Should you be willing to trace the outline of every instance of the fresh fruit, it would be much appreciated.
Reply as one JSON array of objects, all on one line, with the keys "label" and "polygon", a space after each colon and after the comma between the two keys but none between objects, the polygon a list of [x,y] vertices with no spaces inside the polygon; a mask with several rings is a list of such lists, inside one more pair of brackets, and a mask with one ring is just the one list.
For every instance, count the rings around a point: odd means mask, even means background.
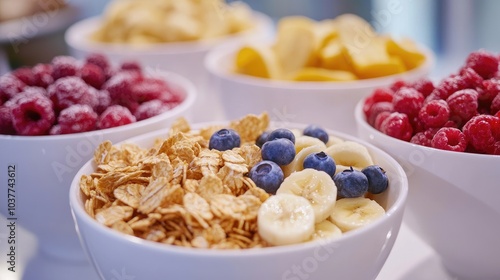
[{"label": "fresh fruit", "polygon": [[224,128],[219,130],[213,134],[210,138],[209,145],[209,149],[215,149],[221,151],[231,150],[232,149],[240,146],[241,140],[239,135],[236,131],[232,129],[228,129]]},{"label": "fresh fruit", "polygon": [[274,162],[281,166],[286,165],[290,163],[294,160],[296,154],[295,149],[293,142],[288,139],[284,138],[280,138],[270,141],[268,141],[262,146],[261,153],[263,160],[269,160]]},{"label": "fresh fruit", "polygon": [[470,89],[466,89],[457,91],[451,95],[446,99],[450,109],[450,117],[454,118],[464,124],[474,116],[478,114],[478,94],[476,90]]},{"label": "fresh fruit", "polygon": [[286,178],[288,176],[294,172],[300,171],[304,169],[303,163],[306,157],[312,154],[318,153],[324,150],[325,148],[324,144],[320,141],[322,145],[315,145],[306,147],[302,149],[297,153],[292,162],[287,165],[281,167]]},{"label": "fresh fruit", "polygon": [[319,153],[310,154],[304,159],[303,166],[304,169],[309,168],[316,169],[314,170],[322,171],[326,172],[332,179],[335,174],[336,166],[334,160],[329,156],[323,152],[319,152]]},{"label": "fresh fruit", "polygon": [[360,197],[355,198],[342,198],[337,201],[330,218],[335,225],[336,225],[344,232],[360,228],[379,219],[385,214],[385,210],[375,201],[368,198]]},{"label": "fresh fruit", "polygon": [[323,147],[320,149],[326,149],[326,145],[322,141],[317,138],[309,136],[304,135],[300,135],[302,136],[297,137],[295,143],[295,150],[297,155],[302,149],[312,146],[318,146]]},{"label": "fresh fruit", "polygon": [[368,192],[374,194],[379,194],[383,192],[388,188],[389,182],[388,178],[384,169],[381,167],[377,165],[371,165],[361,170],[362,173],[367,177],[368,181]]},{"label": "fresh fruit", "polygon": [[493,77],[497,73],[498,69],[498,58],[493,54],[484,50],[480,50],[470,53],[466,60],[465,65],[472,68],[476,72],[484,78],[487,79]]},{"label": "fresh fruit", "polygon": [[285,138],[289,140],[293,143],[295,144],[295,136],[293,132],[288,129],[283,128],[279,128],[274,130],[268,135],[266,142],[267,141],[271,141],[275,139],[284,138]]},{"label": "fresh fruit", "polygon": [[450,127],[442,127],[435,133],[431,141],[431,147],[440,149],[445,150],[461,152],[465,151],[467,147],[467,141],[465,135],[459,129]]},{"label": "fresh fruit", "polygon": [[304,135],[313,137],[317,138],[326,144],[328,142],[329,138],[329,136],[327,132],[322,128],[316,125],[310,125],[306,127],[303,132]]},{"label": "fresh fruit", "polygon": [[465,124],[463,128],[463,131],[468,142],[470,146],[474,148],[477,152],[484,153],[499,155],[500,153],[500,118],[494,116],[481,115],[474,117]]},{"label": "fresh fruit", "polygon": [[337,188],[330,176],[324,172],[312,169],[304,169],[304,170],[293,173],[287,177],[285,179],[277,191],[277,195],[288,193],[294,195],[303,197],[309,201],[314,211],[315,223],[318,223],[324,220],[331,214],[336,202],[337,194]]},{"label": "fresh fruit", "polygon": [[236,56],[236,61],[237,71],[242,74],[263,78],[280,79],[282,75],[280,67],[276,57],[271,49],[263,46],[247,45],[239,50]]},{"label": "fresh fruit", "polygon": [[338,173],[333,177],[334,182],[337,187],[339,197],[350,198],[359,197],[364,196],[368,189],[368,179],[362,171],[354,170],[351,166],[351,168]]},{"label": "fresh fruit", "polygon": [[23,82],[13,75],[4,75],[0,77],[0,106],[6,102],[18,93],[23,91],[24,87],[26,86]]},{"label": "fresh fruit", "polygon": [[61,111],[58,117],[58,124],[60,128],[59,134],[64,134],[77,133],[82,132],[91,131],[95,129],[96,123],[98,116],[89,105],[83,105],[77,104],[69,107]]},{"label": "fresh fruit", "polygon": [[260,148],[262,148],[262,146],[267,140],[269,136],[270,132],[266,131],[259,135],[260,136],[256,139],[255,144]]},{"label": "fresh fruit", "polygon": [[313,208],[308,200],[299,196],[287,193],[270,196],[259,208],[257,222],[259,235],[266,241],[272,245],[288,245],[303,242],[309,239],[314,232],[315,216]]},{"label": "fresh fruit", "polygon": [[406,114],[407,116],[411,118],[417,115],[424,103],[424,97],[421,93],[416,90],[408,87],[404,87],[394,93],[392,102],[395,111]]},{"label": "fresh fruit", "polygon": [[447,102],[443,100],[432,100],[424,105],[420,110],[418,116],[423,123],[426,128],[437,128],[441,127],[448,121],[450,114],[450,109]]},{"label": "fresh fruit", "polygon": [[249,176],[256,185],[264,190],[268,193],[272,194],[276,194],[276,192],[280,186],[284,179],[284,175],[280,167],[275,163],[271,161],[264,160],[253,166],[249,173]]},{"label": "fresh fruit", "polygon": [[329,220],[325,220],[321,222],[316,224],[315,223],[315,227],[314,232],[312,236],[312,240],[318,240],[327,238],[330,239],[336,239],[341,237],[342,236],[342,232],[339,227],[338,227],[330,221]]},{"label": "fresh fruit", "polygon": [[88,86],[81,78],[73,76],[61,78],[48,87],[48,93],[54,103],[55,108],[60,111],[71,106],[76,104],[87,105],[91,107],[95,107],[97,103],[97,97],[94,91],[89,90]]},{"label": "fresh fruit", "polygon": [[373,160],[368,151],[366,147],[356,142],[350,141],[344,141],[344,142],[328,147],[324,152],[331,157],[332,157],[338,167],[340,165],[349,167],[350,166],[361,169],[374,164]]},{"label": "fresh fruit", "polygon": [[398,139],[406,141],[410,140],[413,134],[413,129],[409,119],[405,113],[394,112],[387,116],[384,120],[380,125],[380,129],[383,133]]},{"label": "fresh fruit", "polygon": [[55,115],[53,109],[53,103],[46,97],[40,94],[28,95],[27,94],[19,99],[11,108],[12,123],[18,135],[33,136],[47,134],[55,121]]},{"label": "fresh fruit", "polygon": [[314,67],[306,67],[299,70],[294,76],[293,74],[292,80],[297,81],[317,81],[321,82],[328,81],[350,81],[357,80],[357,76],[350,72],[341,70],[332,70]]},{"label": "fresh fruit", "polygon": [[54,80],[57,80],[64,77],[73,76],[77,76],[78,73],[80,69],[79,61],[75,58],[70,56],[57,56],[52,59],[51,63],[53,68],[52,75]]},{"label": "fresh fruit", "polygon": [[118,105],[112,105],[105,110],[99,117],[97,122],[97,126],[99,129],[103,129],[115,127],[136,122],[135,118],[129,110],[125,107]]}]

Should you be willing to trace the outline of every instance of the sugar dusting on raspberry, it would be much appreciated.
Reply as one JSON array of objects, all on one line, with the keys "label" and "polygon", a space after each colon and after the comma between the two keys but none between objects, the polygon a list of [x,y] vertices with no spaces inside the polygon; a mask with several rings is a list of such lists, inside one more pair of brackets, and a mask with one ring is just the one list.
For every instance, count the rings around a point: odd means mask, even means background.
[{"label": "sugar dusting on raspberry", "polygon": [[423,123],[426,128],[437,128],[441,127],[448,121],[450,114],[450,109],[447,103],[443,100],[434,100],[425,104],[420,110],[418,115],[420,119]]},{"label": "sugar dusting on raspberry", "polygon": [[100,89],[106,80],[106,77],[104,71],[98,66],[94,64],[89,63],[85,63],[82,67],[80,71],[80,76],[82,79],[84,81],[89,85],[97,89]]},{"label": "sugar dusting on raspberry", "polygon": [[413,134],[413,129],[407,115],[403,113],[394,112],[385,118],[380,127],[381,131],[386,134],[395,138],[406,141],[410,140]]},{"label": "sugar dusting on raspberry", "polygon": [[0,105],[4,104],[6,102],[10,99],[16,94],[22,91],[25,86],[27,86],[23,82],[13,75],[12,75],[7,74],[0,77]]},{"label": "sugar dusting on raspberry", "polygon": [[90,131],[94,130],[96,127],[96,123],[98,116],[89,105],[82,105],[76,104],[78,105],[73,105],[61,111],[58,118],[58,123],[60,127],[59,134],[66,134],[83,132]]},{"label": "sugar dusting on raspberry", "polygon": [[53,70],[52,65],[48,64],[36,64],[32,69],[34,84],[32,85],[41,87],[46,88],[54,82],[54,79],[52,75]]},{"label": "sugar dusting on raspberry", "polygon": [[474,116],[478,114],[478,94],[476,90],[470,89],[465,89],[456,92],[449,96],[446,100],[449,106],[450,110],[450,114],[452,118],[456,118],[460,123],[465,123]]},{"label": "sugar dusting on raspberry", "polygon": [[55,116],[52,102],[46,97],[42,95],[26,95],[25,97],[20,99],[11,109],[13,125],[18,135],[46,135],[55,121]]},{"label": "sugar dusting on raspberry", "polygon": [[14,135],[16,132],[13,125],[12,120],[11,108],[4,106],[0,106],[0,134],[9,135]]},{"label": "sugar dusting on raspberry", "polygon": [[496,56],[492,53],[488,52],[484,50],[480,50],[470,53],[466,60],[466,67],[469,67],[473,69],[481,76],[486,79],[493,77],[497,73],[498,69],[498,60]]},{"label": "sugar dusting on raspberry", "polygon": [[103,129],[119,126],[136,122],[136,118],[132,114],[126,107],[118,105],[114,105],[107,108],[100,116],[97,123],[98,128]]},{"label": "sugar dusting on raspberry", "polygon": [[96,106],[97,101],[97,97],[93,91],[89,90],[89,87],[81,78],[73,76],[74,77],[65,77],[58,80],[48,88],[49,95],[54,103],[57,110],[62,110],[72,105],[77,104],[81,104],[88,105],[92,107]]},{"label": "sugar dusting on raspberry", "polygon": [[465,151],[467,146],[467,141],[464,134],[459,129],[455,128],[447,127],[443,127],[438,130],[433,137],[431,141],[431,147],[439,149],[460,152]]},{"label": "sugar dusting on raspberry", "polygon": [[152,101],[145,102],[140,105],[137,109],[134,114],[137,120],[138,121],[150,118],[151,117],[158,115],[165,112],[169,110],[169,106],[163,103],[162,101],[158,100],[150,100]]},{"label": "sugar dusting on raspberry", "polygon": [[79,61],[75,58],[70,56],[57,56],[52,59],[51,63],[53,68],[52,77],[53,75],[54,80],[56,80],[60,78],[71,76],[75,76],[77,75],[79,71],[80,65]]},{"label": "sugar dusting on raspberry", "polygon": [[500,118],[494,116],[484,115],[479,115],[469,120],[463,127],[463,131],[470,145],[477,151],[482,153],[493,154],[500,154],[500,149],[497,149],[500,144]]},{"label": "sugar dusting on raspberry", "polygon": [[85,60],[86,63],[90,63],[100,67],[103,72],[106,73],[110,67],[110,64],[108,60],[104,55],[97,53],[92,53],[87,56]]},{"label": "sugar dusting on raspberry", "polygon": [[24,83],[29,86],[34,86],[35,84],[35,79],[31,68],[27,67],[20,67],[22,68],[18,68],[12,72],[12,74]]},{"label": "sugar dusting on raspberry", "polygon": [[395,111],[406,114],[407,116],[411,118],[418,115],[420,109],[424,103],[424,96],[419,92],[413,88],[404,87],[394,93],[392,102],[394,107]]}]

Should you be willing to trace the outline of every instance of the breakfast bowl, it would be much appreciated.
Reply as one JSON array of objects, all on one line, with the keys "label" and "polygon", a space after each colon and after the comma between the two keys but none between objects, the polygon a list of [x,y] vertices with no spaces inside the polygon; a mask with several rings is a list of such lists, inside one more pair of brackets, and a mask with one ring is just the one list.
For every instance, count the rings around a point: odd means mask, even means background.
[{"label": "breakfast bowl", "polygon": [[[227,118],[237,118],[249,113],[256,113],[264,110],[269,112],[274,120],[281,122],[290,122],[313,123],[351,134],[355,134],[355,123],[352,115],[356,103],[377,87],[390,84],[397,80],[412,81],[425,76],[431,71],[434,61],[432,51],[422,46],[416,46],[414,50],[423,61],[417,67],[398,73],[383,75],[377,70],[365,75],[382,76],[367,78],[355,77],[352,73],[353,61],[345,58],[349,56],[345,47],[338,47],[338,39],[333,39],[341,36],[334,32],[321,38],[302,38],[295,34],[301,34],[306,26],[312,25],[313,34],[323,34],[320,29],[331,21],[316,22],[300,17],[283,18],[277,28],[276,40],[247,41],[225,44],[211,51],[205,58],[205,66],[210,74],[210,85],[223,102],[223,110]],[[324,40],[322,51],[318,50],[314,41],[309,54],[301,54],[301,42]],[[352,50],[352,57],[356,57],[359,52],[369,52],[370,46],[364,45]],[[379,37],[369,37],[366,42],[383,45],[386,39]],[[339,20],[352,21],[351,15],[343,15],[333,20],[334,24]],[[371,30],[367,23],[354,20],[364,30]],[[365,67],[373,70],[384,68],[379,65]],[[335,55],[331,54],[339,48],[344,48]],[[306,66],[297,70],[297,64]],[[388,54],[382,51],[381,57]],[[362,37],[367,35],[363,33],[358,35]],[[307,62],[303,57],[309,57]],[[351,34],[358,34],[354,30]],[[360,43],[355,41],[354,46]],[[290,37],[294,38],[295,42]]]},{"label": "breakfast bowl", "polygon": [[[80,239],[89,259],[102,279],[109,279],[119,271],[131,277],[150,279],[235,279],[293,279],[297,278],[320,279],[332,278],[347,279],[375,279],[393,246],[401,224],[407,191],[407,179],[399,164],[382,151],[367,143],[345,134],[328,131],[335,139],[351,140],[366,146],[374,161],[385,169],[390,181],[388,190],[372,197],[386,209],[385,215],[361,228],[344,233],[340,236],[279,246],[271,246],[258,242],[257,246],[243,246],[263,239],[256,233],[237,241],[232,238],[247,225],[229,226],[230,232],[220,240],[234,243],[222,245],[206,234],[195,238],[188,233],[182,237],[178,236],[179,232],[199,229],[198,221],[206,219],[205,225],[210,229],[224,227],[225,220],[219,223],[210,220],[214,208],[209,208],[200,215],[211,214],[203,219],[196,214],[188,215],[172,224],[170,219],[172,214],[184,212],[179,207],[188,209],[186,199],[197,193],[206,198],[197,200],[203,202],[195,205],[210,203],[215,208],[213,203],[218,194],[213,191],[210,196],[200,190],[207,187],[202,178],[198,187],[191,188],[196,167],[202,160],[182,163],[188,168],[180,184],[186,191],[177,203],[163,204],[145,216],[134,210],[134,218],[109,221],[105,214],[112,213],[107,209],[93,209],[92,195],[87,196],[93,181],[89,177],[98,167],[94,160],[87,162],[76,175],[72,183],[69,198],[73,216]],[[163,151],[175,151],[177,146],[174,141],[186,139],[191,133],[185,131],[184,137],[175,132],[166,140],[170,130],[163,130],[135,137],[115,145],[117,150],[108,147],[101,150],[103,155],[111,154],[107,151],[119,151],[123,146],[134,150],[139,146],[149,155],[155,155],[157,150],[148,148],[158,144]],[[222,158],[227,160],[243,150],[245,141],[241,140],[242,147],[223,152]],[[211,134],[216,130],[205,128],[215,123],[205,123],[192,126],[193,130]],[[258,187],[254,188],[255,193],[264,193],[263,205],[280,194],[270,196]],[[106,205],[126,208],[130,205],[116,200]],[[154,224],[139,225],[145,217],[155,218]],[[172,166],[177,161],[170,152],[157,161],[170,157]],[[222,215],[232,216],[242,212],[234,208]],[[249,198],[249,189],[233,199]],[[303,129],[303,125],[287,123],[288,128]],[[141,193],[146,197],[145,201],[154,196],[145,195],[150,185]],[[292,232],[281,228],[280,234],[286,235]],[[243,223],[257,223],[256,217]],[[217,129],[224,127],[224,123],[216,123]],[[223,217],[215,211],[213,219]],[[167,215],[160,219],[157,210]],[[199,137],[196,144],[205,145]],[[204,150],[205,155],[215,150]],[[316,171],[324,174],[331,181],[330,177],[321,171]],[[260,216],[263,207],[258,208]],[[104,166],[110,163],[100,162]],[[193,225],[186,228],[186,223]],[[151,233],[156,230],[159,235]]]},{"label": "breakfast bowl", "polygon": [[[207,74],[203,66],[203,59],[207,52],[216,46],[224,42],[239,40],[246,38],[264,38],[271,35],[273,28],[272,19],[262,13],[256,12],[245,6],[245,11],[241,18],[248,21],[249,26],[237,32],[223,32],[219,35],[205,38],[166,38],[161,37],[166,34],[177,34],[179,30],[173,28],[183,28],[178,26],[174,19],[180,20],[178,24],[184,22],[179,17],[184,15],[183,9],[179,8],[179,13],[172,13],[171,17],[148,16],[142,21],[134,21],[140,14],[140,8],[123,10],[122,24],[111,17],[118,17],[118,12],[112,15],[112,5],[120,3],[127,4],[120,1],[114,1],[102,15],[85,19],[74,24],[65,32],[65,40],[71,55],[77,57],[83,57],[91,53],[102,53],[108,56],[112,62],[118,63],[129,60],[135,60],[154,71],[159,69],[173,72],[185,76],[195,84],[200,94],[195,106],[199,113],[195,117],[206,121],[214,118],[213,113],[219,106],[217,97],[210,93],[207,87]],[[208,5],[203,13],[207,16],[211,16],[213,22],[204,24],[200,21],[201,28],[220,27],[229,14],[231,5],[225,6],[224,1],[215,1],[211,2],[200,2],[199,5]],[[148,38],[156,31],[155,36],[161,36],[160,40],[153,39],[149,41],[145,39],[138,42],[134,39],[115,41],[106,41],[94,40],[90,37],[104,27],[120,29],[114,34],[140,33],[141,38]],[[144,27],[154,19],[165,22],[172,21],[173,27],[152,26]],[[151,3],[155,1],[135,1],[138,5]],[[187,30],[192,25],[186,24]],[[188,6],[193,3],[182,3]],[[126,17],[126,13],[130,13],[130,17]],[[172,6],[177,5],[173,0]],[[208,107],[215,109],[208,111]],[[190,13],[188,8],[185,13]],[[159,6],[162,2],[156,2]]]},{"label": "breakfast bowl", "polygon": [[9,189],[0,194],[2,205],[1,212],[5,217],[15,219],[15,223],[26,229],[36,237],[40,251],[63,260],[83,261],[85,258],[76,234],[70,212],[67,193],[70,182],[81,166],[92,157],[95,149],[104,140],[118,141],[167,127],[177,118],[181,116],[189,116],[196,98],[196,90],[193,84],[185,78],[173,73],[158,71],[153,77],[167,82],[171,90],[176,92],[181,100],[177,105],[169,110],[154,116],[132,123],[114,127],[84,132],[68,134],[28,136],[20,135],[0,135],[0,145],[2,149],[2,155],[0,159],[0,166],[6,170],[1,176],[4,181],[9,182]]},{"label": "breakfast bowl", "polygon": [[441,258],[443,264],[450,273],[460,279],[498,279],[500,275],[498,264],[500,256],[500,245],[497,241],[500,231],[500,225],[497,221],[500,217],[500,208],[496,200],[500,192],[498,191],[500,157],[496,155],[481,154],[465,152],[448,151],[416,144],[391,137],[372,127],[366,120],[363,110],[364,99],[356,107],[355,115],[359,137],[389,153],[403,166],[409,181],[409,192],[404,221],[411,229],[434,249]]}]

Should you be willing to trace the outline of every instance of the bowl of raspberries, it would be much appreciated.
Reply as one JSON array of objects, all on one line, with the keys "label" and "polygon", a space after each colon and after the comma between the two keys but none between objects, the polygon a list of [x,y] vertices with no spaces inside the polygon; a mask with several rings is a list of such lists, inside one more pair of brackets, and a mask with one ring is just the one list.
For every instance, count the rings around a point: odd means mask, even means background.
[{"label": "bowl of raspberries", "polygon": [[440,255],[446,268],[453,274],[464,279],[495,279],[500,277],[496,262],[500,257],[500,244],[495,241],[500,233],[500,223],[491,222],[500,219],[500,207],[496,200],[500,192],[498,187],[500,159],[500,78],[498,54],[482,49],[470,53],[459,70],[437,82],[425,78],[412,83],[399,81],[386,88],[379,88],[357,105],[355,113],[359,136],[392,154],[404,167],[409,178],[410,188],[406,220],[409,226],[435,249]]},{"label": "bowl of raspberries", "polygon": [[[1,150],[0,165],[9,172],[10,186],[17,199],[23,203],[9,208],[2,206],[2,215],[13,217],[22,216],[18,223],[36,235],[41,250],[67,259],[83,257],[70,214],[67,193],[71,180],[83,163],[92,158],[94,149],[104,140],[116,142],[138,135],[167,127],[180,116],[188,116],[196,97],[196,90],[191,82],[177,74],[159,71],[149,72],[132,60],[113,66],[105,56],[96,53],[79,60],[69,56],[57,56],[49,63],[16,69],[0,77],[0,142]],[[59,221],[54,225],[42,221],[49,218]],[[3,201],[7,201],[7,191],[1,194]]]}]

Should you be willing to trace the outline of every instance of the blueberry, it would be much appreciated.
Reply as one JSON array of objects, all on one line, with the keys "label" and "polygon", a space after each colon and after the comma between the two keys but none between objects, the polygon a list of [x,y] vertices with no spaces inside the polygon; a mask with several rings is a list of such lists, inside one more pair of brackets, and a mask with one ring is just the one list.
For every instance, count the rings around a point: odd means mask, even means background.
[{"label": "blueberry", "polygon": [[337,192],[340,197],[348,198],[361,197],[367,192],[368,188],[368,178],[360,171],[355,170],[351,168],[347,169],[341,172],[336,174],[333,179],[337,187]]},{"label": "blueberry", "polygon": [[270,141],[268,141],[262,146],[261,150],[262,160],[269,160],[274,162],[279,165],[286,165],[292,162],[295,157],[295,147],[293,143],[288,139],[284,138],[281,138]]},{"label": "blueberry", "polygon": [[284,179],[284,175],[280,167],[275,163],[271,161],[261,161],[253,167],[250,171],[249,176],[256,185],[264,190],[268,193],[272,194],[276,194],[277,189],[279,188]]},{"label": "blueberry", "polygon": [[334,175],[336,170],[336,165],[333,159],[328,155],[323,152],[318,152],[320,153],[316,153],[310,154],[304,159],[303,166],[304,169],[309,168],[325,172],[333,178]]},{"label": "blueberry", "polygon": [[262,146],[267,140],[270,133],[271,132],[264,131],[266,132],[264,132],[260,135],[259,136],[256,140],[256,143],[255,143],[260,149]]},{"label": "blueberry", "polygon": [[322,128],[316,125],[309,125],[304,129],[303,134],[308,136],[317,138],[319,139],[326,144],[328,142],[329,138],[329,136],[327,132]]},{"label": "blueberry", "polygon": [[213,134],[210,139],[209,144],[209,149],[215,149],[221,151],[229,150],[240,146],[240,137],[237,132],[231,129],[221,129]]},{"label": "blueberry", "polygon": [[367,177],[368,181],[368,192],[372,193],[373,194],[378,194],[384,192],[388,187],[388,178],[384,169],[377,165],[370,165],[362,170],[361,172]]},{"label": "blueberry", "polygon": [[270,141],[275,139],[284,138],[288,139],[293,143],[295,144],[295,136],[292,131],[289,130],[284,128],[279,128],[277,129],[276,129],[270,133],[267,139],[267,141]]}]

